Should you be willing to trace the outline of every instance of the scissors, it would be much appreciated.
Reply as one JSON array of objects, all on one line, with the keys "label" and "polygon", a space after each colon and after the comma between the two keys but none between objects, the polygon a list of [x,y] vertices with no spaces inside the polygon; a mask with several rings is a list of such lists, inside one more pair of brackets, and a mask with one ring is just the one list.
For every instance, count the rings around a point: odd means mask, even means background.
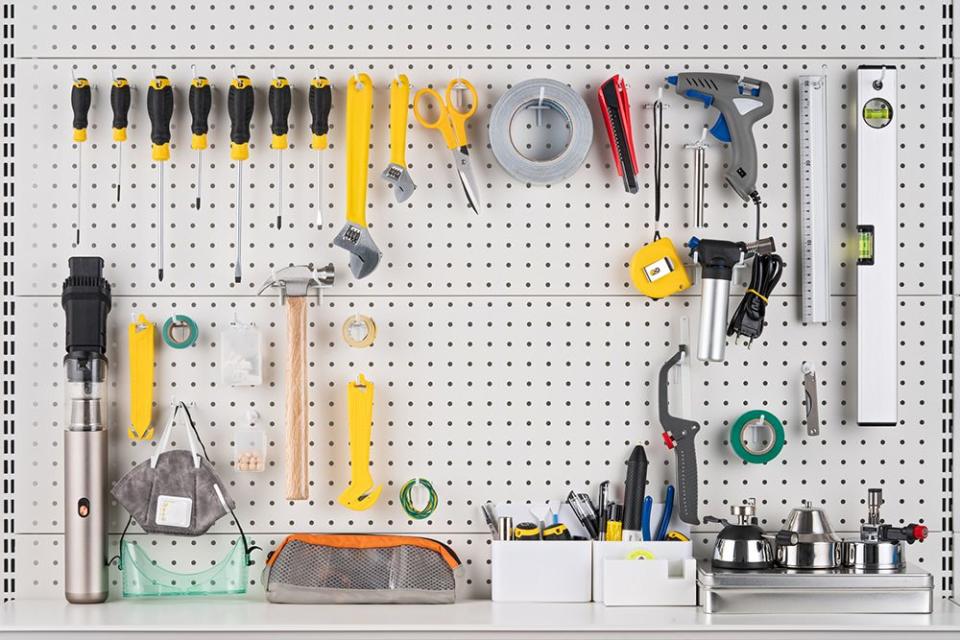
[{"label": "scissors", "polygon": [[[470,159],[466,130],[466,121],[477,112],[478,96],[476,89],[470,82],[462,78],[455,78],[450,81],[446,88],[444,101],[436,90],[428,88],[418,90],[414,97],[413,111],[416,118],[421,125],[429,129],[439,129],[448,148],[452,152],[453,163],[456,168],[470,207],[478,214],[480,205],[479,194]],[[469,91],[471,98],[471,105],[467,111],[459,111],[452,100],[452,92],[460,86],[464,87]],[[428,96],[436,101],[440,112],[436,120],[430,122],[420,114],[420,105],[423,98]]]}]

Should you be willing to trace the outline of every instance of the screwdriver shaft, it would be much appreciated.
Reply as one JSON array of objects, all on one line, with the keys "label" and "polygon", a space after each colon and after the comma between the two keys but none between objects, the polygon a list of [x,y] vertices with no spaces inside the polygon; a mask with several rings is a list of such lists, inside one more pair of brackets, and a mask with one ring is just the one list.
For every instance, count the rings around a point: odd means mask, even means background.
[{"label": "screwdriver shaft", "polygon": [[121,200],[122,167],[122,150],[123,146],[122,143],[118,143],[117,177],[116,179],[117,183],[116,188],[116,201],[118,204]]},{"label": "screwdriver shaft", "polygon": [[242,278],[241,260],[242,220],[242,170],[243,162],[238,160],[237,204],[236,213],[236,230],[235,269],[234,271],[235,283],[240,283]]},{"label": "screwdriver shaft", "polygon": [[77,143],[77,187],[76,204],[77,208],[76,219],[76,246],[79,247],[81,240],[80,232],[82,225],[82,144]]},{"label": "screwdriver shaft", "polygon": [[158,185],[157,185],[158,199],[158,280],[163,282],[164,272],[164,229],[165,225],[164,218],[164,169],[163,171],[164,161],[158,162]]},{"label": "screwdriver shaft", "polygon": [[317,208],[316,225],[318,229],[323,227],[323,151],[318,152],[318,164],[317,187]]},{"label": "screwdriver shaft", "polygon": [[197,167],[197,179],[196,192],[195,207],[197,211],[199,211],[201,204],[202,167],[202,150],[198,150]]},{"label": "screwdriver shaft", "polygon": [[278,231],[281,228],[283,208],[283,156],[282,149],[278,149],[278,203],[277,226]]}]

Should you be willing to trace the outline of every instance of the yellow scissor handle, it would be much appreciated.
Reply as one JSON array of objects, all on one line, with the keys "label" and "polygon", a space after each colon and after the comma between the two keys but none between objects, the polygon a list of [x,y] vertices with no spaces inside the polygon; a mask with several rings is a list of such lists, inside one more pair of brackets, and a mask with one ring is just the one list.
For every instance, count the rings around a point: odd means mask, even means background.
[{"label": "yellow scissor handle", "polygon": [[[478,95],[473,85],[464,78],[454,78],[447,86],[445,94],[445,102],[435,90],[429,88],[419,89],[414,98],[414,114],[419,123],[426,128],[440,129],[448,149],[454,149],[467,145],[466,122],[477,111]],[[471,106],[466,112],[459,112],[454,105],[452,93],[457,86],[462,84],[471,94]],[[430,121],[423,117],[420,111],[420,105],[423,99],[428,96],[438,104],[439,114],[436,120]]]},{"label": "yellow scissor handle", "polygon": [[372,79],[366,74],[361,73],[350,79],[347,84],[346,111],[346,171],[347,183],[346,206],[346,218],[350,223],[366,227],[366,196],[373,89]]},{"label": "yellow scissor handle", "polygon": [[[478,94],[474,86],[467,80],[463,78],[455,78],[448,83],[445,94],[448,114],[452,123],[458,146],[465,146],[468,144],[466,131],[466,121],[476,113],[478,106]],[[456,109],[452,94],[458,86],[462,86],[466,88],[470,95],[470,106],[465,112],[461,112]]]},{"label": "yellow scissor handle", "polygon": [[390,84],[390,129],[391,163],[405,167],[406,130],[407,126],[407,111],[409,103],[409,96],[410,84],[406,75],[400,73]]}]

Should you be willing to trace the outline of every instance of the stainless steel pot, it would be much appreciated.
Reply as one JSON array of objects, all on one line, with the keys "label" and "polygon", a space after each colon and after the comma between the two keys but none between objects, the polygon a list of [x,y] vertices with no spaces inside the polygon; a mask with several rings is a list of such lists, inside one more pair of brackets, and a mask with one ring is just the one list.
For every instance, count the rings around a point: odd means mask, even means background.
[{"label": "stainless steel pot", "polygon": [[756,507],[755,501],[751,499],[743,504],[731,506],[731,514],[737,518],[736,524],[711,516],[704,517],[704,523],[719,523],[725,526],[718,535],[712,557],[712,567],[720,569],[747,570],[769,569],[774,566],[774,544],[785,547],[796,541],[796,536],[792,532],[782,531],[773,536],[764,533],[758,525],[758,521],[755,515]]},{"label": "stainless steel pot", "polygon": [[814,507],[811,502],[805,500],[802,506],[794,509],[790,512],[784,529],[797,534],[797,543],[793,545],[775,545],[776,565],[796,569],[830,569],[840,566],[842,558],[842,550],[841,539],[833,531],[822,509]]}]

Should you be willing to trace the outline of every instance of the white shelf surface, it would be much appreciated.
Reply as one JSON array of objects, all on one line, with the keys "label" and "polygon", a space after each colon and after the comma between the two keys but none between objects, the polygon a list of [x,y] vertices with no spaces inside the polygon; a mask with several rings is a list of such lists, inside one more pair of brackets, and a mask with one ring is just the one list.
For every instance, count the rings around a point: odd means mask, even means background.
[{"label": "white shelf surface", "polygon": [[942,636],[955,638],[960,636],[960,607],[947,600],[937,600],[933,614],[843,615],[709,615],[694,607],[605,607],[599,604],[498,603],[485,600],[469,600],[450,605],[274,605],[255,597],[225,598],[117,600],[101,605],[71,605],[55,599],[17,600],[0,606],[0,633],[3,637],[64,638],[69,634],[126,637],[146,633],[151,638],[190,638],[198,634],[215,632],[233,637],[292,638],[496,638],[682,638],[691,636],[720,638],[859,637],[913,637],[924,631],[924,637]]}]

